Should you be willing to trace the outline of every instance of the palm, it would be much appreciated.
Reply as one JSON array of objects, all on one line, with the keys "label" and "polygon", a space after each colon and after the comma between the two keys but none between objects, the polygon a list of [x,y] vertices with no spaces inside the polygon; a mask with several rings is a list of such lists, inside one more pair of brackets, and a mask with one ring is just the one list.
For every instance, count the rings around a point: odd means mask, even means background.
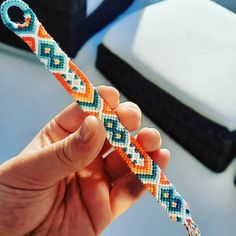
[{"label": "palm", "polygon": [[[135,186],[132,186],[136,180],[134,176],[128,172],[128,169],[118,155],[112,154],[119,169],[115,173],[109,174],[109,167],[110,161],[104,161],[102,155],[99,154],[96,160],[91,164],[82,170],[72,174],[46,190],[38,191],[38,197],[40,200],[40,206],[37,207],[45,206],[41,216],[37,216],[39,220],[38,225],[41,226],[33,233],[41,235],[44,232],[50,230],[53,234],[58,235],[58,230],[64,235],[73,235],[73,231],[76,236],[79,231],[81,235],[97,235],[103,231],[105,227],[130,206],[136,199],[138,197],[144,193],[144,190],[139,182],[135,183]],[[30,152],[32,148],[36,150],[43,148],[52,143],[52,139],[47,133],[43,132],[38,135],[29,146],[24,151],[24,153]],[[125,194],[133,194],[134,198],[131,202],[122,202],[115,197],[118,192],[124,190],[123,185],[124,181],[131,184],[124,187],[130,193],[123,193]],[[30,219],[35,216],[35,212],[41,212],[37,209],[35,209],[35,202],[34,200],[32,215],[28,217]],[[104,146],[103,151],[108,149],[109,145],[106,143]],[[45,218],[43,223],[39,221]],[[30,228],[34,228],[35,222],[34,225],[30,226]],[[38,146],[39,143],[40,143],[45,145]],[[77,220],[70,221],[72,218]],[[123,175],[126,171],[127,175]],[[41,201],[45,198],[44,202]]]}]

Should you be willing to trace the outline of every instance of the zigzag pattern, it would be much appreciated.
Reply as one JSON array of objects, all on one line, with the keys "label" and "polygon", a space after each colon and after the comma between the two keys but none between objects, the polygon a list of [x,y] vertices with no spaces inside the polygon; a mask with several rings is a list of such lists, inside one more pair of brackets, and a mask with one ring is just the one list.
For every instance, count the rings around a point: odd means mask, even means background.
[{"label": "zigzag pattern", "polygon": [[[127,164],[131,170],[153,195],[164,208],[173,221],[182,222],[188,230],[190,236],[200,236],[200,232],[191,217],[188,205],[170,182],[162,172],[158,165],[152,161],[152,160],[136,140],[129,133],[123,126],[114,112],[110,109],[108,105],[100,96],[86,77],[60,48],[56,42],[52,39],[38,20],[34,13],[27,4],[20,0],[6,0],[1,6],[1,13],[3,21],[9,28],[26,42],[33,51],[77,102],[85,112],[95,115],[101,119],[107,132],[107,138]],[[25,23],[19,24],[12,22],[8,16],[8,9],[13,6],[18,6],[24,13]]]}]

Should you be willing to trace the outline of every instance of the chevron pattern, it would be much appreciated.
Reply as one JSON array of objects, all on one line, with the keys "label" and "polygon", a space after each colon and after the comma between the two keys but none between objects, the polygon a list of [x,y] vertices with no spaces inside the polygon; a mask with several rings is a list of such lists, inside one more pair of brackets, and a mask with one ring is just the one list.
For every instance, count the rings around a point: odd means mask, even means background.
[{"label": "chevron pattern", "polygon": [[[123,126],[114,112],[109,107],[107,103],[103,100],[87,78],[60,48],[56,42],[52,39],[38,20],[34,13],[27,4],[20,0],[6,0],[1,6],[1,13],[3,21],[11,30],[25,41],[32,50],[77,102],[83,110],[89,114],[95,115],[100,118],[104,125],[107,135],[109,141],[127,164],[131,170],[158,201],[162,205],[173,221],[180,222],[184,224],[187,229],[190,236],[200,236],[200,232],[196,225],[193,221],[191,217],[188,205],[163,173],[157,164],[152,161],[152,160],[137,141],[129,133]],[[25,19],[25,23],[21,24],[13,23],[8,16],[8,9],[12,6],[18,6],[24,13]]]}]

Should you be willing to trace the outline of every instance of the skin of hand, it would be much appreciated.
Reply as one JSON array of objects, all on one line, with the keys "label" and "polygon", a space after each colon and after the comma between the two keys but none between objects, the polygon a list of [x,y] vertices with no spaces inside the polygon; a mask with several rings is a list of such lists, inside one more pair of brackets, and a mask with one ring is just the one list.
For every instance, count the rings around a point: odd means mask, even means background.
[{"label": "skin of hand", "polygon": [[[143,186],[130,171],[118,154],[114,151],[104,159],[101,154],[112,148],[105,138],[105,131],[101,122],[95,117],[85,115],[77,104],[73,103],[46,125],[20,154],[6,162],[0,166],[0,235],[14,236],[23,235],[50,235],[91,236],[100,235],[109,224],[133,205],[146,191]],[[141,123],[141,111],[137,105],[130,102],[120,103],[118,91],[111,87],[102,86],[97,89],[101,95],[116,113],[124,126],[130,131],[136,131]],[[161,148],[161,140],[159,132],[155,129],[145,128],[139,131],[136,137],[140,143],[149,154],[152,159],[157,162],[163,170],[167,167],[170,154],[168,150]]]}]

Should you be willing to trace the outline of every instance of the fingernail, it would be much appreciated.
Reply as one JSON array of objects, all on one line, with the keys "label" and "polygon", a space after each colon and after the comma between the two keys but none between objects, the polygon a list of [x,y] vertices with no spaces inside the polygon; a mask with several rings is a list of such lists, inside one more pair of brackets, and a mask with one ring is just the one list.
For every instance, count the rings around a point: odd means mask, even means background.
[{"label": "fingernail", "polygon": [[169,150],[165,148],[163,148],[162,147],[161,152],[166,153],[166,154],[170,159],[171,154]]},{"label": "fingernail", "polygon": [[87,116],[89,117],[86,117],[84,121],[80,130],[80,134],[79,139],[80,143],[81,143],[85,144],[89,142],[89,141],[92,137],[94,134],[96,130],[96,128],[98,121],[96,117],[92,116]]},{"label": "fingernail", "polygon": [[160,132],[155,128],[151,128],[147,127],[147,129],[156,134],[159,136],[160,136]]}]

